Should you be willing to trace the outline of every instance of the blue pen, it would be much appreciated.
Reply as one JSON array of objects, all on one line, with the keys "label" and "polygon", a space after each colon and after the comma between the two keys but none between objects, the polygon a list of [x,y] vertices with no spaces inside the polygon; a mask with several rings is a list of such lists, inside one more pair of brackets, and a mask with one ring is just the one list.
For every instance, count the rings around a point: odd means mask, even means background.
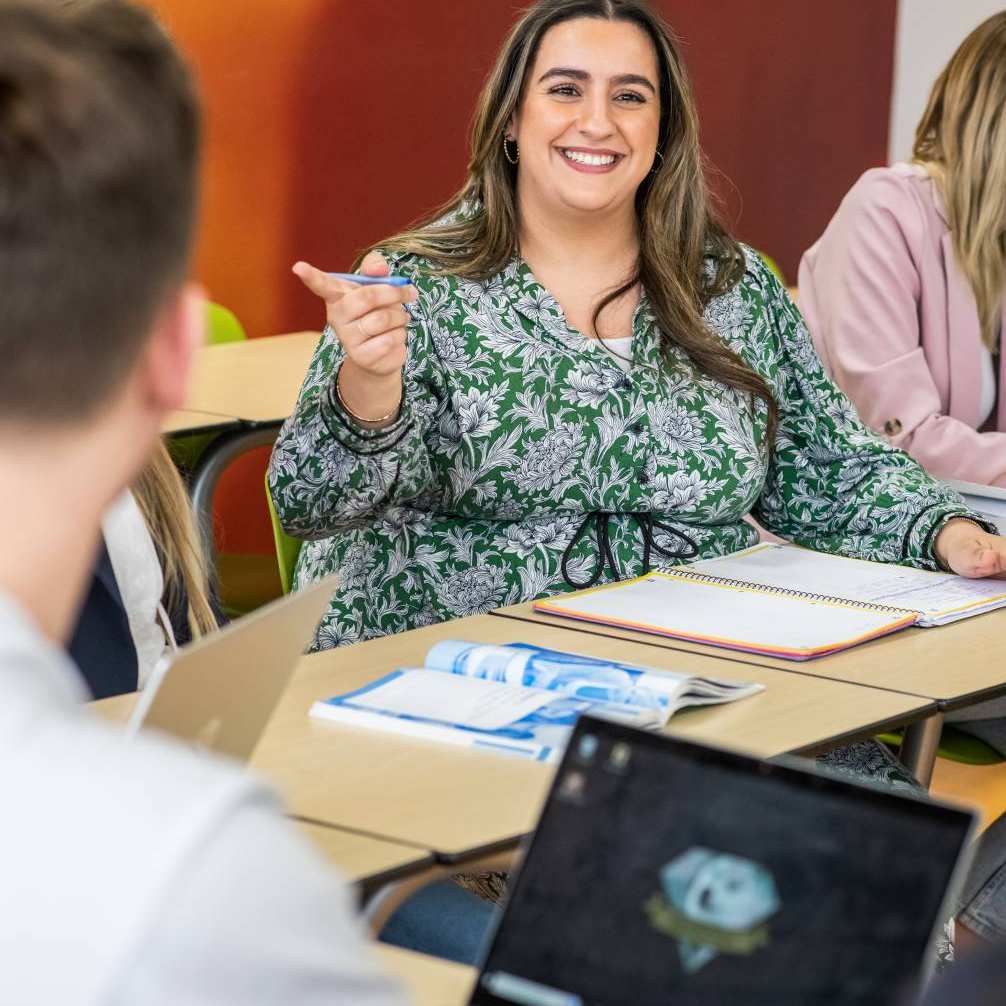
[{"label": "blue pen", "polygon": [[405,277],[388,275],[389,276],[373,276],[332,272],[327,274],[336,279],[360,285],[378,285],[382,284],[400,287],[411,285],[411,280]]}]

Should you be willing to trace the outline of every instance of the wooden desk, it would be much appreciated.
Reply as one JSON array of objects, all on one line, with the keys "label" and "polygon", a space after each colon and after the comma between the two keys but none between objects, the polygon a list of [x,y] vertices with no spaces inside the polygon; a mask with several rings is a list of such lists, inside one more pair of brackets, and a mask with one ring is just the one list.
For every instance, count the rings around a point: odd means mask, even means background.
[{"label": "wooden desk", "polygon": [[301,332],[203,347],[197,354],[186,408],[194,411],[234,416],[246,423],[281,423],[292,411],[320,334],[316,332]]},{"label": "wooden desk", "polygon": [[764,666],[830,680],[847,682],[915,695],[936,701],[943,712],[1006,694],[1006,608],[945,626],[930,628],[909,628],[836,654],[800,662],[727,650],[614,627],[588,623],[537,613],[529,603],[497,610],[492,614],[533,624],[635,642],[650,647],[680,653],[720,655],[753,666]]},{"label": "wooden desk", "polygon": [[521,836],[532,829],[551,778],[553,768],[535,762],[310,719],[307,710],[315,700],[354,689],[398,667],[420,665],[432,643],[444,638],[500,643],[521,641],[657,667],[765,683],[766,692],[730,705],[685,711],[671,719],[670,734],[737,748],[765,757],[826,747],[931,714],[936,706],[921,698],[729,661],[717,656],[679,652],[486,615],[456,621],[305,657],[253,758],[253,765],[274,780],[296,815],[432,849],[443,861],[454,862],[513,847]]},{"label": "wooden desk", "polygon": [[298,821],[299,826],[324,855],[331,861],[348,881],[361,885],[375,886],[387,883],[423,870],[436,862],[430,850],[395,843],[382,839],[312,822]]},{"label": "wooden desk", "polygon": [[400,980],[408,994],[410,1002],[416,1006],[466,1006],[477,975],[475,968],[381,944],[373,944],[381,966]]},{"label": "wooden desk", "polygon": [[217,432],[235,427],[239,422],[236,417],[185,410],[169,413],[162,425],[162,435]]},{"label": "wooden desk", "polygon": [[230,418],[230,423],[219,428],[220,434],[204,450],[191,477],[190,493],[209,553],[213,551],[212,502],[217,483],[224,470],[239,456],[256,447],[271,446],[282,423],[293,410],[320,333],[303,332],[202,347],[197,354],[184,415],[207,414]]}]

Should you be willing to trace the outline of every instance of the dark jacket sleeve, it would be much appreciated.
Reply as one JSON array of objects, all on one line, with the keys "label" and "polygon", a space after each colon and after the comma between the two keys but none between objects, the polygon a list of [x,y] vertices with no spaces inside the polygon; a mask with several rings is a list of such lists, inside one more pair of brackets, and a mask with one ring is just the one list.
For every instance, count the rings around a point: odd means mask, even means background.
[{"label": "dark jacket sleeve", "polygon": [[80,670],[93,697],[99,699],[134,691],[138,683],[137,657],[125,610],[105,544],[102,540],[89,587],[67,650],[71,658]]}]

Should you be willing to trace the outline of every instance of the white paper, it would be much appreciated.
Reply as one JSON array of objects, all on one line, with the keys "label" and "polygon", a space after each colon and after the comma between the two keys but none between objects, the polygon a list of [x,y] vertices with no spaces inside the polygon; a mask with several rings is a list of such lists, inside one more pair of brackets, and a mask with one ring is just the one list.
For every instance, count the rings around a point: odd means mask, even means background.
[{"label": "white paper", "polygon": [[445,721],[479,730],[498,730],[553,702],[554,696],[548,693],[480,679],[434,674],[418,669],[406,670],[386,683],[348,699],[347,704],[360,708],[416,718]]},{"label": "white paper", "polygon": [[928,619],[938,619],[964,607],[982,610],[1006,601],[1006,582],[995,580],[975,580],[944,573],[936,573],[900,565],[877,563],[831,555],[787,545],[764,543],[724,557],[692,563],[688,568],[720,577],[887,606],[919,612]]},{"label": "white paper", "polygon": [[549,601],[549,610],[567,608],[573,613],[660,630],[669,634],[729,645],[774,650],[790,650],[808,654],[852,641],[888,626],[893,621],[891,613],[853,608],[749,590],[733,589],[719,585],[661,575],[653,575],[612,588]]}]

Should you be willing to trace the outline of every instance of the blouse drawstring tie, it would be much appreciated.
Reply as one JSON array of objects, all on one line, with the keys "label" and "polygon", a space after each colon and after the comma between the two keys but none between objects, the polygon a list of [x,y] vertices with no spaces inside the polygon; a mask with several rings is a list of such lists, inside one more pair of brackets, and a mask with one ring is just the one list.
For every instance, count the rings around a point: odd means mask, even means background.
[{"label": "blouse drawstring tie", "polygon": [[[623,579],[611,547],[609,527],[610,518],[620,516],[629,517],[636,521],[643,539],[643,561],[640,576],[651,572],[651,554],[669,560],[692,559],[699,553],[696,543],[681,531],[655,518],[651,511],[643,511],[619,513],[601,511],[594,511],[586,515],[564,551],[561,564],[561,573],[566,583],[574,589],[585,589],[596,585],[602,578],[606,569],[610,571],[613,581]],[[574,548],[589,529],[593,525],[597,551],[597,556],[592,576],[586,582],[576,582],[569,574],[568,565]],[[654,539],[655,529],[675,538],[680,547],[680,551],[672,552],[659,545]]]}]

